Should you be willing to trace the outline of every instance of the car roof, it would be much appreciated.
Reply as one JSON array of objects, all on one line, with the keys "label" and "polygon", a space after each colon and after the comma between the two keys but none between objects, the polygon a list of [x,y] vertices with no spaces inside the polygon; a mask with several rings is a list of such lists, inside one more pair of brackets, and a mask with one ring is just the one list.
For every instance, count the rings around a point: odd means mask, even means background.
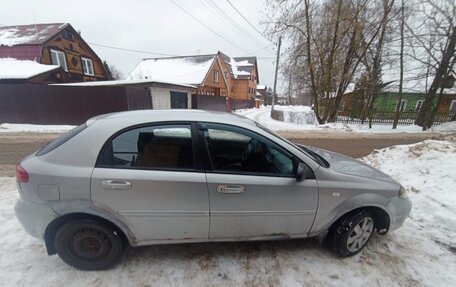
[{"label": "car roof", "polygon": [[237,125],[242,125],[255,126],[255,122],[245,117],[236,114],[224,112],[200,110],[174,109],[170,109],[166,110],[142,110],[119,112],[97,116],[88,120],[86,124],[90,125],[93,121],[97,120],[101,121],[118,120],[129,118],[131,119],[144,120],[144,122],[176,121],[197,121],[204,122],[225,123]]}]

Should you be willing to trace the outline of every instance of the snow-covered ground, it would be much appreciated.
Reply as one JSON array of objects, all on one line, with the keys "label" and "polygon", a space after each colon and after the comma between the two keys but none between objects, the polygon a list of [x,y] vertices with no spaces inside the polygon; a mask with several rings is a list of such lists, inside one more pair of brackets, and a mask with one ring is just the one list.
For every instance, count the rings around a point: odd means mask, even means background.
[{"label": "snow-covered ground", "polygon": [[[275,109],[283,111],[284,117],[284,121],[279,121],[275,120],[270,117],[270,106],[252,109],[235,110],[235,113],[249,118],[258,122],[274,131],[310,131],[314,130],[319,131],[333,131],[363,133],[418,133],[422,132],[422,128],[416,125],[406,126],[399,125],[394,131],[391,125],[373,125],[373,129],[369,129],[368,124],[364,124],[330,123],[322,125],[318,125],[313,111],[307,106],[284,106],[276,105]],[[70,125],[46,125],[18,124],[2,123],[0,126],[0,132],[29,132],[55,133],[67,132],[76,126]],[[456,122],[451,122],[432,127],[427,131],[438,133],[447,134],[456,132]]]},{"label": "snow-covered ground", "polygon": [[[415,125],[407,126],[399,125],[396,129],[392,129],[392,125],[374,125],[370,130],[368,124],[360,125],[362,124],[331,123],[319,125],[315,118],[314,112],[307,106],[280,106],[276,105],[275,109],[284,111],[284,122],[271,119],[270,114],[271,107],[269,106],[256,109],[247,109],[234,111],[237,114],[242,115],[258,122],[274,131],[307,131],[312,130],[343,131],[363,133],[415,133],[422,132],[422,128]],[[444,128],[440,128],[437,126],[431,131],[443,133],[456,132],[456,124],[449,124]]]},{"label": "snow-covered ground", "polygon": [[0,178],[0,223],[2,230],[0,241],[0,281],[3,286],[197,286],[454,286],[456,279],[456,180],[455,172],[456,160],[456,142],[428,140],[417,144],[392,147],[374,152],[363,160],[391,175],[405,186],[414,204],[412,213],[402,228],[385,236],[374,236],[364,251],[352,258],[340,259],[312,240],[234,243],[189,244],[143,247],[130,250],[123,262],[111,270],[100,272],[85,272],[76,270],[66,265],[56,256],[47,257],[43,243],[25,233],[14,216],[13,207],[18,195],[13,178]]}]

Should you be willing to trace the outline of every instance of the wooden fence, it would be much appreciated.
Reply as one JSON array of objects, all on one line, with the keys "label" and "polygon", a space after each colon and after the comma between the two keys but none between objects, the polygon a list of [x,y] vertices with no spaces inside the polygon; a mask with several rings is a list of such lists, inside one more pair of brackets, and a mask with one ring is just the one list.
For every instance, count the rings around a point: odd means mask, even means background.
[{"label": "wooden fence", "polygon": [[244,100],[228,99],[225,97],[220,96],[204,95],[192,95],[192,109],[197,109],[206,110],[230,112],[234,110],[239,109],[253,108],[255,104],[255,100]]},{"label": "wooden fence", "polygon": [[[372,117],[372,123],[379,125],[392,125],[394,120],[395,114],[396,113],[394,109],[388,110],[374,110]],[[399,115],[398,125],[414,125],[418,115],[418,111],[406,111],[404,112],[400,112]],[[363,120],[358,118],[351,117],[346,115],[338,115],[336,121],[337,122],[351,123],[358,124],[365,124],[369,123],[369,117]],[[451,121],[454,114],[450,113],[444,114],[437,114],[434,119],[434,125],[435,125]]]}]

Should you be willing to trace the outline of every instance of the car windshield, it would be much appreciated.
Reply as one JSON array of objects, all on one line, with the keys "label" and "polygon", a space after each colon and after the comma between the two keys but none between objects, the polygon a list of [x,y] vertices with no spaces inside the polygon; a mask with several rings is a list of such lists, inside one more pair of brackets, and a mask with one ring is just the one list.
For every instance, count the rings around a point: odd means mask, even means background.
[{"label": "car windshield", "polygon": [[309,157],[321,166],[328,167],[329,167],[329,163],[322,157],[316,153],[309,149],[303,146],[297,145],[296,144],[281,136],[275,133],[271,130],[262,125],[257,122],[254,123],[258,126],[256,127],[258,127],[271,135],[284,141],[296,148],[302,151]]}]

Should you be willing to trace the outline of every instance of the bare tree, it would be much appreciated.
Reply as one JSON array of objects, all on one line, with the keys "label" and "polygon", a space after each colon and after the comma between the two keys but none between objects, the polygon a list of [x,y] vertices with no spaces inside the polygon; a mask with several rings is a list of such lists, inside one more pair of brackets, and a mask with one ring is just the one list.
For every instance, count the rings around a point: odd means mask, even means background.
[{"label": "bare tree", "polygon": [[108,76],[108,79],[111,80],[120,80],[124,78],[123,74],[116,66],[108,64],[106,61],[103,61],[103,64]]},{"label": "bare tree", "polygon": [[305,0],[301,1],[293,0],[276,0],[271,2],[273,11],[277,14],[270,34],[287,34],[291,45],[288,61],[293,61],[294,70],[300,70],[300,75],[307,74],[301,78],[313,99],[315,113],[320,124],[329,121],[335,121],[342,96],[353,79],[355,75],[359,71],[360,63],[380,35],[384,34],[384,26],[392,7],[393,0],[385,0],[384,12],[378,19],[366,26],[366,15],[370,1],[366,0],[335,0],[317,1]]},{"label": "bare tree", "polygon": [[445,88],[449,88],[445,84],[447,79],[454,67],[456,59],[456,28],[455,24],[456,18],[456,0],[423,0],[416,15],[421,19],[421,23],[406,24],[407,29],[413,36],[411,40],[411,44],[414,48],[411,57],[427,69],[432,77],[432,81],[421,107],[416,122],[417,125],[422,126],[424,130],[432,126],[435,114],[440,100],[440,96]]},{"label": "bare tree", "polygon": [[[373,110],[375,101],[383,86],[382,75],[382,67],[384,63],[385,53],[385,45],[391,44],[392,38],[392,28],[390,24],[391,20],[390,14],[395,0],[383,0],[381,1],[375,2],[367,7],[364,19],[365,27],[363,35],[363,43],[366,49],[364,56],[360,59],[363,65],[364,71],[360,87],[363,92],[363,104],[361,112],[361,119],[364,120],[367,116],[369,119],[369,127],[372,127]],[[380,30],[370,45],[367,45],[366,41],[366,37],[371,37],[371,33],[375,33],[377,25],[380,25]]]},{"label": "bare tree", "polygon": [[401,0],[401,15],[400,36],[400,52],[399,56],[400,66],[400,71],[399,90],[398,99],[397,101],[395,114],[393,124],[393,129],[396,129],[398,124],[399,119],[400,109],[402,98],[403,85],[404,69],[404,29],[405,25],[404,0]]}]

